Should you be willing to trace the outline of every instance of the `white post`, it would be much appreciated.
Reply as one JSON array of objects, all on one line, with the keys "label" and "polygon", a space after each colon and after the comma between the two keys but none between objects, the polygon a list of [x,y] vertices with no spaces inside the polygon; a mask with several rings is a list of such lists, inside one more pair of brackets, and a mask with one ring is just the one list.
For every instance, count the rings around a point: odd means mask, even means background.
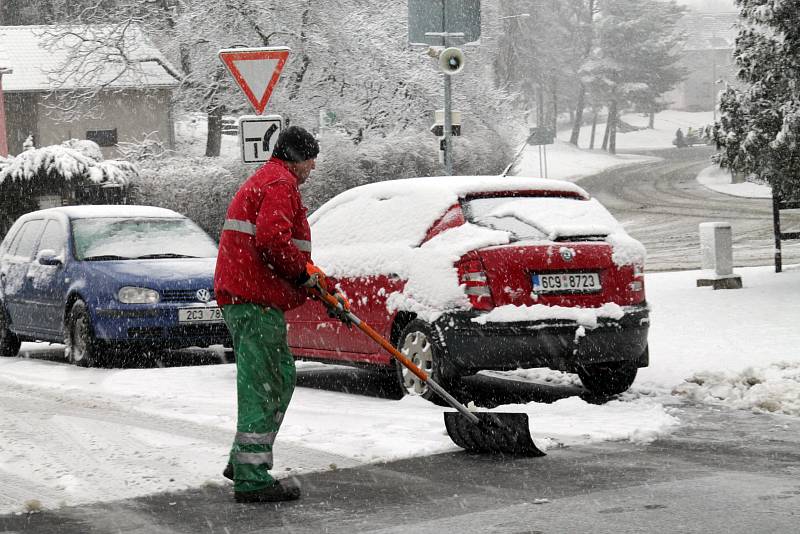
[{"label": "white post", "polygon": [[732,231],[731,224],[727,222],[708,222],[699,224],[701,259],[701,266],[703,272],[697,282],[698,287],[711,285],[715,289],[733,289],[742,287],[741,277],[733,272],[732,239]]}]

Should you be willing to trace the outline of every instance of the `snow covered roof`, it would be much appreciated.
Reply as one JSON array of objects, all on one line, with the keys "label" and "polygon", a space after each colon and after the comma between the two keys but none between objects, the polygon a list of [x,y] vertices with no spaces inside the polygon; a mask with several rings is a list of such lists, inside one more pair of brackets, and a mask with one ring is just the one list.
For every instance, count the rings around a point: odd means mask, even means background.
[{"label": "snow covered roof", "polygon": [[737,33],[738,12],[723,12],[719,13],[701,12],[693,12],[689,11],[681,20],[679,24],[688,37],[684,49],[695,51],[699,50],[728,49],[732,50]]},{"label": "snow covered roof", "polygon": [[[128,27],[120,40],[119,30],[113,25],[88,25],[67,27],[40,25],[36,26],[0,26],[0,67],[7,66],[13,69],[13,73],[3,76],[3,89],[7,92],[89,89],[104,85],[115,88],[175,87],[179,82],[169,73],[177,71],[138,27]],[[113,42],[115,46],[102,48],[82,62],[75,54],[79,37],[104,42]],[[81,66],[75,68],[75,73],[62,80],[65,70],[71,70],[72,64]],[[126,65],[121,60],[120,51],[136,63]],[[57,35],[65,34],[68,29],[72,36],[56,39]]]}]

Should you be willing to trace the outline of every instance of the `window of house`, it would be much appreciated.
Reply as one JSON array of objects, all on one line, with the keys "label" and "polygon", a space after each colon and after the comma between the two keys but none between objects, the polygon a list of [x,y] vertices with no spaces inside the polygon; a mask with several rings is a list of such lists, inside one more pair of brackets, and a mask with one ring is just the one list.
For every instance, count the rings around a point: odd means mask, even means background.
[{"label": "window of house", "polygon": [[102,147],[109,147],[117,145],[117,129],[97,130],[88,130],[86,133],[86,139],[92,141],[93,141]]}]

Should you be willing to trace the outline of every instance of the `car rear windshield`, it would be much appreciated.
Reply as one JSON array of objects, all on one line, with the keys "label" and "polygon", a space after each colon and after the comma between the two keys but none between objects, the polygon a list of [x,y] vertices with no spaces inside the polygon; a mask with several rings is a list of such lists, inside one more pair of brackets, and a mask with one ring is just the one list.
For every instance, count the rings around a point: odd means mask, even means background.
[{"label": "car rear windshield", "polygon": [[468,221],[481,226],[509,232],[514,240],[532,240],[601,239],[613,232],[620,224],[597,200],[569,197],[539,196],[492,196],[494,197],[468,199],[462,202],[462,208]]},{"label": "car rear windshield", "polygon": [[76,219],[71,222],[76,259],[89,261],[197,257],[208,258],[217,256],[217,248],[215,243],[206,233],[190,220],[177,218],[127,218],[96,218]]}]

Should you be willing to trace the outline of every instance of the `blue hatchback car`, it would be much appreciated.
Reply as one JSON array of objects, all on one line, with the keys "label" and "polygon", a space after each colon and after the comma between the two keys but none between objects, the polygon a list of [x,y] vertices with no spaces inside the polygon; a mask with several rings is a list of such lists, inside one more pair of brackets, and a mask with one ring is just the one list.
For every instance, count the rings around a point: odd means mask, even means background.
[{"label": "blue hatchback car", "polygon": [[44,341],[66,343],[66,357],[75,365],[88,366],[113,363],[114,359],[135,356],[135,351],[196,346],[230,345],[230,338],[213,293],[213,279],[217,250],[216,242],[189,219],[171,210],[145,206],[67,206],[28,213],[17,220],[0,245],[0,356],[16,356],[22,341]]}]

